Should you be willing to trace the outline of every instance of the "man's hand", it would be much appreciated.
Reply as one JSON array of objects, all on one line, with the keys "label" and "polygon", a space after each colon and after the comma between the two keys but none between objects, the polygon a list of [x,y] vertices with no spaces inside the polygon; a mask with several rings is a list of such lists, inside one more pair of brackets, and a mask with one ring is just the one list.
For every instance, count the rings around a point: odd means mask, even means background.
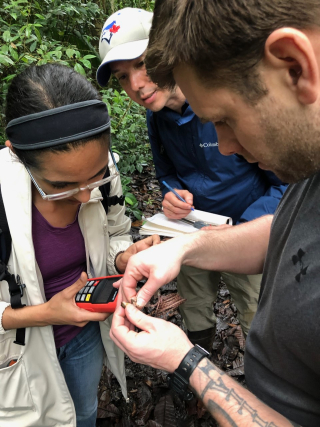
[{"label": "man's hand", "polygon": [[90,321],[103,321],[110,316],[110,313],[94,313],[78,307],[75,301],[75,296],[86,284],[88,279],[86,273],[83,272],[77,282],[53,296],[46,304],[46,321],[51,325],[73,325],[83,327]]},{"label": "man's hand", "polygon": [[164,214],[170,219],[180,219],[186,217],[191,211],[193,203],[193,195],[187,190],[175,190],[187,203],[180,201],[171,191],[167,193],[164,198],[162,203],[163,209]]},{"label": "man's hand", "polygon": [[[153,318],[144,314],[131,304],[128,304],[126,308],[118,307],[114,314],[110,335],[113,340],[134,362],[149,365],[157,369],[173,372],[179,365],[181,361],[186,354],[193,346],[184,333],[180,328],[173,324],[160,319]],[[136,326],[142,331],[138,333],[130,329],[130,323]]]},{"label": "man's hand", "polygon": [[[175,371],[187,353],[193,346],[181,329],[171,323],[148,316],[136,309],[132,304],[128,304],[124,310],[120,305],[114,313],[110,336],[114,341],[134,362],[148,365],[171,373]],[[253,394],[223,372],[205,357],[195,369],[190,378],[190,386],[202,401],[210,413],[218,422],[221,427],[259,425],[253,422],[253,418],[260,421],[260,425],[269,425],[285,427],[298,426],[291,422],[256,398]],[[132,323],[143,331],[138,333],[129,328]]]},{"label": "man's hand", "polygon": [[129,260],[124,276],[121,280],[114,284],[115,287],[120,287],[120,294],[117,300],[131,302],[132,297],[136,297],[136,290],[137,282],[146,277],[148,280],[139,292],[137,304],[139,307],[143,307],[160,287],[174,279],[179,273],[184,253],[184,249],[181,236],[179,237],[150,248],[131,257]]},{"label": "man's hand", "polygon": [[161,243],[160,238],[159,236],[155,234],[137,242],[128,247],[126,251],[118,255],[116,259],[116,264],[118,271],[123,272],[125,271],[128,262],[131,256],[136,254],[160,243]]}]

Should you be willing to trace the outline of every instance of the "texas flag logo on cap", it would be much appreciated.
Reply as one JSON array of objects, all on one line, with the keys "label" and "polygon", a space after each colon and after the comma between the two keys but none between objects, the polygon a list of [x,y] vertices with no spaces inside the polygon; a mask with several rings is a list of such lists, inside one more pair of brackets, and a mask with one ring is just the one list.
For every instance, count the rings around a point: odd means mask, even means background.
[{"label": "texas flag logo on cap", "polygon": [[117,33],[120,28],[120,25],[116,26],[116,22],[114,19],[114,21],[105,27],[102,32],[101,41],[106,40],[108,44],[110,44],[112,37],[115,33]]}]

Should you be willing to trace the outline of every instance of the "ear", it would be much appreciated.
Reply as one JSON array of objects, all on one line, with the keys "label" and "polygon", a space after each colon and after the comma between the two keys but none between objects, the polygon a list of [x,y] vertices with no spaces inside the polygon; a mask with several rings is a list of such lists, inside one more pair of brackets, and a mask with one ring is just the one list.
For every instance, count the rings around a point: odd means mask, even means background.
[{"label": "ear", "polygon": [[295,92],[298,99],[302,104],[312,104],[318,99],[319,93],[319,68],[313,44],[306,34],[298,30],[291,28],[282,28],[273,32],[268,38],[265,45],[265,62],[274,69],[285,71],[285,80],[287,85]]},{"label": "ear", "polygon": [[8,140],[5,141],[5,146],[9,148],[13,151],[13,148],[11,142]]}]

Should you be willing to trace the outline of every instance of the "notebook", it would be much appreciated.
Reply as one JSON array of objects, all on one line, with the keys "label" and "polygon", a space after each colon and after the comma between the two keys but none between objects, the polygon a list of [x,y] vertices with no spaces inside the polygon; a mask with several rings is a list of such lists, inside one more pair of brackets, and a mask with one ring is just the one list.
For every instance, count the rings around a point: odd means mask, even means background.
[{"label": "notebook", "polygon": [[[140,229],[139,231],[140,235],[147,235],[158,234],[162,236],[171,237],[175,237],[183,234],[192,233],[200,230],[189,224],[187,224],[179,220],[175,220],[169,219],[162,213],[158,213],[151,217],[146,219],[146,221]],[[186,217],[186,219],[195,220],[200,220],[212,225],[232,224],[232,218],[207,212],[195,209],[194,211],[189,213]]]}]

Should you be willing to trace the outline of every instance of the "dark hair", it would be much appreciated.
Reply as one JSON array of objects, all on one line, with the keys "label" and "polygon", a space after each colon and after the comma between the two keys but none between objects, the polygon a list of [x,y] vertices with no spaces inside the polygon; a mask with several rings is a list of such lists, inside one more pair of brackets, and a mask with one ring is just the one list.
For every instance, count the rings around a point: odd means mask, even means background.
[{"label": "dark hair", "polygon": [[[28,67],[13,79],[8,91],[6,99],[6,109],[5,114],[7,123],[12,120],[23,116],[67,105],[89,100],[101,100],[101,96],[88,80],[70,68],[59,64],[48,64],[40,66],[32,66]],[[66,152],[93,140],[98,140],[102,143],[109,144],[109,138],[110,130],[106,130],[98,135],[68,143],[47,148],[32,150],[22,150],[14,148],[14,152],[22,163],[29,168],[40,168],[41,158],[42,155],[49,152]]]},{"label": "dark hair", "polygon": [[270,34],[276,29],[284,27],[293,27],[299,29],[311,28],[319,25],[320,4],[318,0],[162,0],[157,0],[154,9],[154,15],[145,62],[150,78],[160,86],[170,88],[174,87],[173,69],[180,64],[186,64],[192,67],[200,82],[207,87],[215,87],[223,85],[234,89],[252,101],[257,100],[267,92],[259,78],[256,65],[263,59],[265,43]]}]

